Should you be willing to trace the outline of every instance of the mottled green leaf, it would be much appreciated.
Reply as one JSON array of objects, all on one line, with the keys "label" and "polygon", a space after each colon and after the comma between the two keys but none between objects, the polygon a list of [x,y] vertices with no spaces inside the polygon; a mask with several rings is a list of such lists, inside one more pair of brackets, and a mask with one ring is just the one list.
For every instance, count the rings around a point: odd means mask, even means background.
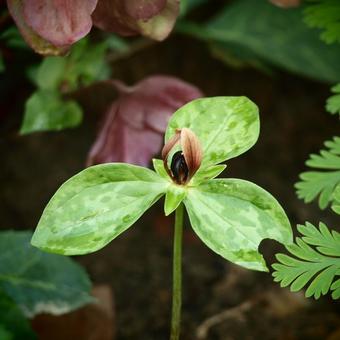
[{"label": "mottled green leaf", "polygon": [[201,184],[199,187],[190,189],[184,202],[187,209],[192,227],[197,234],[208,247],[228,260],[246,268],[258,270],[268,271],[262,256],[258,251],[258,246],[263,239],[267,238],[274,239],[287,245],[292,242],[292,233],[289,221],[284,211],[277,201],[265,190],[250,182],[238,179],[214,179]]},{"label": "mottled green leaf", "polygon": [[[7,333],[11,335],[11,340],[33,340],[37,339],[30,326],[29,321],[25,317],[20,309],[4,292],[0,290],[0,324]],[[3,336],[0,331],[0,340],[6,340]]]},{"label": "mottled green leaf", "polygon": [[26,102],[24,119],[21,128],[20,133],[25,134],[40,131],[56,130],[57,131],[66,128],[71,128],[80,124],[82,119],[82,109],[76,102],[71,100],[64,101],[59,97],[58,92],[42,90],[34,93]]},{"label": "mottled green leaf", "polygon": [[52,198],[45,209],[32,239],[32,244],[46,251],[70,255],[90,253],[100,249],[128,228],[156,201],[164,194],[169,183],[154,172],[148,169],[123,163],[108,163],[87,168],[70,179],[62,185]]},{"label": "mottled green leaf", "polygon": [[256,105],[246,97],[214,97],[210,98],[202,98],[194,100],[182,107],[174,113],[169,122],[164,141],[168,141],[175,133],[176,129],[189,128],[196,134],[201,143],[203,150],[203,159],[201,167],[203,169],[237,156],[243,153],[253,146],[257,140],[259,133],[259,122],[258,109]]},{"label": "mottled green leaf", "polygon": [[198,170],[191,182],[192,185],[195,186],[199,184],[204,181],[215,178],[225,170],[226,166],[225,164],[220,164],[218,165],[214,165],[207,168],[203,168]]},{"label": "mottled green leaf", "polygon": [[166,216],[170,215],[179,205],[182,202],[186,195],[187,191],[185,187],[174,184],[172,184],[167,188],[166,197],[165,195],[164,211]]},{"label": "mottled green leaf", "polygon": [[26,316],[31,317],[37,314],[45,312],[58,315],[72,311],[94,300],[90,295],[91,284],[87,275],[83,268],[67,257],[51,254],[47,254],[36,249],[30,245],[30,240],[32,236],[32,232],[19,232],[9,231],[0,233],[0,249],[2,249],[0,256],[0,287],[11,299],[17,303]]},{"label": "mottled green leaf", "polygon": [[168,180],[170,180],[170,178],[166,171],[164,167],[164,164],[162,160],[158,159],[152,159],[154,169],[158,175]]}]

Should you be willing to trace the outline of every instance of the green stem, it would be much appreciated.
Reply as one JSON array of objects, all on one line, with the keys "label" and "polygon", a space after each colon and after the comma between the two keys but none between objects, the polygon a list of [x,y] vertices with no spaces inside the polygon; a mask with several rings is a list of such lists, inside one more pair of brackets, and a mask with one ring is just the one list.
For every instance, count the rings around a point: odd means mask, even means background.
[{"label": "green stem", "polygon": [[176,210],[175,219],[174,241],[173,250],[173,286],[172,309],[171,332],[170,340],[179,340],[180,330],[181,309],[182,287],[181,267],[182,257],[182,245],[183,223],[183,214],[184,208],[182,202]]}]

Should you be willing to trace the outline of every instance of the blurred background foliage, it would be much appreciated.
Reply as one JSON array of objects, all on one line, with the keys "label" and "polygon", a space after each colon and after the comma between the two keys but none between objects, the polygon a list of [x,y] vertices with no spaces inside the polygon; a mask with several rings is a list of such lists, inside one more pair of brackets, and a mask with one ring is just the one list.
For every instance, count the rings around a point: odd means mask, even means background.
[{"label": "blurred background foliage", "polygon": [[[330,88],[329,97],[325,99],[325,110],[332,114],[336,125],[340,111],[340,2],[336,0],[305,0],[296,8],[282,9],[265,0],[236,0],[232,1],[180,0],[181,11],[173,31],[174,35],[189,37],[203,42],[213,57],[231,67],[242,70],[254,68],[274,77],[282,70],[325,83]],[[83,98],[90,90],[94,97],[101,97],[102,85],[116,75],[115,68],[118,62],[148,49],[159,43],[144,37],[121,37],[117,34],[102,32],[94,28],[89,35],[73,45],[67,55],[43,57],[37,55],[28,47],[10,18],[5,5],[1,3],[0,22],[0,96],[5,99],[10,88],[14,88],[18,78],[27,83],[26,92],[14,99],[22,108],[22,125],[14,128],[22,135],[42,131],[58,131],[79,126],[84,118]],[[58,303],[62,302],[64,312],[70,311],[92,301],[89,278],[82,268],[70,260],[60,256],[44,254],[29,245],[30,232],[1,232],[0,237],[0,309],[8,312],[0,314],[0,339],[30,339],[35,337],[26,318],[31,318],[36,311],[54,312],[59,309]],[[278,255],[274,276],[284,286],[290,285],[293,291],[299,290],[310,285],[306,295],[317,297],[333,290],[333,297],[339,299],[340,269],[338,252],[327,253],[315,240],[309,243],[302,237],[295,248],[286,249],[290,255]],[[319,209],[326,209],[330,205],[335,213],[340,214],[340,136],[330,136],[319,154],[316,149],[305,163],[309,170],[302,173],[296,187],[298,197],[308,203],[318,199]],[[322,232],[328,242],[338,246],[340,235],[324,225],[320,230],[308,223],[300,230],[305,237],[309,230],[314,230],[316,239],[322,239]],[[12,107],[1,108],[0,122],[4,122]],[[338,262],[329,264],[325,262],[328,255],[336,258]],[[321,274],[315,278],[317,271],[327,270],[328,276]],[[70,284],[78,293],[68,289]],[[308,250],[306,255],[301,249]]]}]

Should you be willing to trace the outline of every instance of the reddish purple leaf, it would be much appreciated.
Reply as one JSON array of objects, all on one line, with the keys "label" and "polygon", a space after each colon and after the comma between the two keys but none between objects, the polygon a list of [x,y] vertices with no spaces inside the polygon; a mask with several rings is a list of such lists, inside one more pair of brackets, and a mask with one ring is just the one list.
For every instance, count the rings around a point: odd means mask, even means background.
[{"label": "reddish purple leaf", "polygon": [[129,87],[118,81],[113,81],[112,84],[119,93],[119,97],[111,106],[107,112],[97,138],[90,151],[87,162],[88,165],[110,162],[126,162],[144,166],[148,165],[152,157],[159,152],[163,144],[163,136],[169,119],[173,112],[188,102],[196,98],[203,96],[200,90],[192,85],[173,77],[165,76],[153,76],[143,80],[134,86]]},{"label": "reddish purple leaf", "polygon": [[162,40],[166,38],[171,31],[179,14],[179,0],[156,0],[152,1],[144,0],[99,0],[93,15],[94,24],[98,27],[106,31],[113,32],[126,36],[136,35],[141,34],[156,40]]},{"label": "reddish purple leaf", "polygon": [[98,0],[26,0],[22,2],[25,23],[29,26],[41,37],[56,46],[67,46],[72,44],[86,35],[90,30],[92,26],[92,22],[91,15],[95,8]]},{"label": "reddish purple leaf", "polygon": [[67,47],[58,47],[43,38],[38,34],[30,27],[27,24],[23,15],[23,8],[24,0],[7,0],[7,3],[9,11],[20,31],[26,42],[38,53],[45,55],[64,55],[67,51]]}]

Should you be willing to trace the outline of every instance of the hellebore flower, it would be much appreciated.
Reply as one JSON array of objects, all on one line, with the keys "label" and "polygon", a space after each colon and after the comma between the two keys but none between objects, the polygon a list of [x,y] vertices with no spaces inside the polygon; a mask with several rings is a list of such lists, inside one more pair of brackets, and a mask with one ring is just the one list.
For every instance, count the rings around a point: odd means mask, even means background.
[{"label": "hellebore flower", "polygon": [[192,100],[203,96],[202,92],[194,86],[176,78],[168,76],[155,75],[144,79],[135,85],[130,87],[117,80],[111,82],[114,89],[118,91],[119,97],[112,104],[109,108],[100,127],[98,136],[90,150],[87,162],[88,165],[111,162],[125,162],[143,166],[147,166],[150,162],[152,157],[159,152],[162,146],[163,136],[169,119],[173,112],[188,102]]},{"label": "hellebore flower", "polygon": [[104,30],[127,36],[140,34],[155,40],[164,40],[172,30],[179,12],[179,0],[157,0],[153,1],[137,0],[24,0],[7,0],[9,10],[21,33],[28,44],[37,52],[44,55],[61,55],[66,53],[71,45],[89,33],[93,24]]},{"label": "hellebore flower", "polygon": [[93,15],[94,24],[99,28],[105,31],[118,33],[123,36],[131,36],[140,34],[158,41],[164,40],[168,36],[172,30],[179,14],[180,0],[155,0],[151,1],[139,0],[99,0],[98,5]]},{"label": "hellebore flower", "polygon": [[26,42],[37,52],[44,55],[61,55],[66,53],[71,45],[86,35],[90,30],[92,26],[92,22],[91,15],[97,4],[97,0],[7,0],[9,11]]},{"label": "hellebore flower", "polygon": [[[267,267],[258,249],[259,243],[266,238],[274,239],[285,244],[292,243],[292,231],[286,214],[275,198],[262,188],[245,180],[228,178],[214,179],[226,166],[217,164],[242,154],[253,146],[259,135],[258,107],[246,97],[215,97],[197,99],[185,105],[175,112],[169,122],[165,136],[165,145],[162,152],[163,160],[154,160],[155,172],[142,167],[121,163],[109,163],[89,167],[76,175],[63,184],[49,202],[43,213],[32,239],[33,245],[47,251],[68,255],[76,255],[90,253],[102,248],[135,223],[149,207],[165,194],[164,210],[166,215],[185,206],[193,229],[206,245],[224,258],[241,266],[251,269],[266,271]],[[139,144],[133,146],[138,150]]]}]

